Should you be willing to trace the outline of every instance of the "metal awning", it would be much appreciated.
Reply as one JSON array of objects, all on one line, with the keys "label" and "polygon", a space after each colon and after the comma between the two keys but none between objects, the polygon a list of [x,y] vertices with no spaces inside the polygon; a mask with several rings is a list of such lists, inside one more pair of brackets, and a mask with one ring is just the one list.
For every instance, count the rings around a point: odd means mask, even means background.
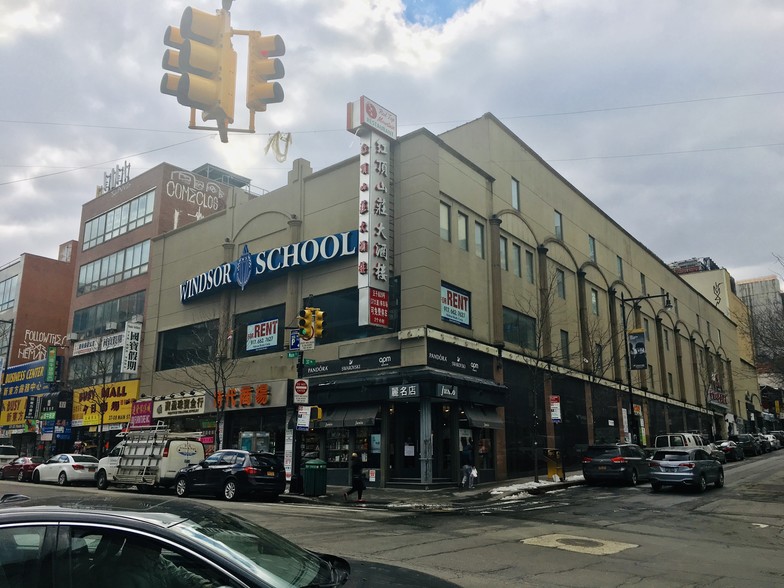
[{"label": "metal awning", "polygon": [[374,425],[379,409],[379,405],[372,405],[370,406],[353,406],[345,408],[346,414],[345,412],[343,427],[349,427],[370,426]]},{"label": "metal awning", "polygon": [[504,429],[504,424],[502,420],[497,414],[494,408],[490,407],[473,406],[464,408],[464,412],[471,426],[479,428]]},{"label": "metal awning", "polygon": [[324,407],[322,415],[322,419],[316,422],[316,428],[330,428],[343,427],[343,425],[346,409],[343,407]]}]

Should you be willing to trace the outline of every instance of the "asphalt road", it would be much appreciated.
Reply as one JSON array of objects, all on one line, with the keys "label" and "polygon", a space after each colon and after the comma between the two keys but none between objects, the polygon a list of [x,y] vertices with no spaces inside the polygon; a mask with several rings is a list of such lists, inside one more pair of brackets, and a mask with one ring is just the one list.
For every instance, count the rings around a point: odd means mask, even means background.
[{"label": "asphalt road", "polygon": [[[309,549],[422,571],[466,587],[590,587],[625,586],[666,588],[671,587],[768,587],[784,585],[784,499],[784,450],[725,466],[726,484],[722,489],[709,488],[704,494],[668,489],[654,495],[646,483],[635,488],[577,486],[537,496],[522,496],[490,504],[472,505],[460,513],[408,512],[369,509],[348,505],[331,505],[209,501],[215,506],[243,514]],[[31,495],[101,491],[91,488],[60,488],[1,481],[1,492],[23,491]],[[369,567],[361,572],[373,575]]]}]

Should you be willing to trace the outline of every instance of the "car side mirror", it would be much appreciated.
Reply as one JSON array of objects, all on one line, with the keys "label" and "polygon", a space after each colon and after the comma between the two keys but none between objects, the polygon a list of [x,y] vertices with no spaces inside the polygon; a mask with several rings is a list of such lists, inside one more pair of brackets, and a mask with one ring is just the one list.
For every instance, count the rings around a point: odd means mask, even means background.
[{"label": "car side mirror", "polygon": [[202,460],[199,462],[199,466],[203,467],[201,468],[206,468],[208,467],[208,463],[207,460]]}]

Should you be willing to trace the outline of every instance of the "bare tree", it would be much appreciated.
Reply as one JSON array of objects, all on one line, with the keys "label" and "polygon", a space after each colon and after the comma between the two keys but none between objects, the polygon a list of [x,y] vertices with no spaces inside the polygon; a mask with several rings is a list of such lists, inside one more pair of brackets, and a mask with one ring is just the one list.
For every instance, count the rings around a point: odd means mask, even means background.
[{"label": "bare tree", "polygon": [[156,373],[160,379],[180,385],[191,390],[202,391],[214,400],[216,410],[215,427],[215,449],[223,447],[220,432],[225,412],[228,383],[238,370],[239,364],[233,352],[233,330],[226,314],[220,319],[208,320],[192,325],[184,339],[188,348],[179,354],[177,361],[179,367]]}]

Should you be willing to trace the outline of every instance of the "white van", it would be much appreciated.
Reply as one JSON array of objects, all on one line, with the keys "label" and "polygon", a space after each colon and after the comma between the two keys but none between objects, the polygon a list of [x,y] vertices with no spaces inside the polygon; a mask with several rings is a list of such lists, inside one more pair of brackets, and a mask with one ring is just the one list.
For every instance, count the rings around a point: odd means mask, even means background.
[{"label": "white van", "polygon": [[108,455],[100,460],[95,476],[96,484],[99,489],[106,489],[110,485],[135,485],[140,489],[151,487],[171,488],[174,484],[175,478],[180,469],[205,459],[204,445],[196,437],[180,433],[170,433],[157,429],[150,432],[142,431],[133,431],[110,451]]},{"label": "white van", "polygon": [[656,436],[654,444],[654,447],[702,447],[705,445],[701,436],[693,433],[673,433],[669,434]]}]

